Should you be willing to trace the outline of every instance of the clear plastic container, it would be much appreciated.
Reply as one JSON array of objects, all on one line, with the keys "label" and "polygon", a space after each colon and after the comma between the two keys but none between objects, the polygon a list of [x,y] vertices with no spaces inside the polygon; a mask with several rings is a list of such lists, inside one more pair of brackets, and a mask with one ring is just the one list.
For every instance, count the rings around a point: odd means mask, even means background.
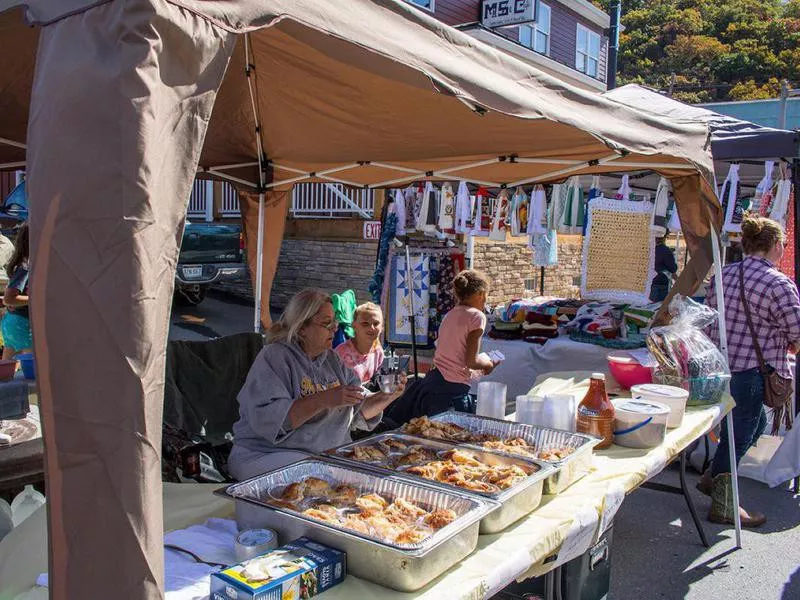
[{"label": "clear plastic container", "polygon": [[542,426],[544,419],[544,398],[540,396],[535,396],[521,395],[516,397],[516,414],[515,418],[516,422],[531,425],[537,425]]},{"label": "clear plastic container", "polygon": [[22,492],[15,497],[11,504],[14,525],[18,526],[26,519],[45,503],[45,496],[36,490],[31,485],[27,485]]},{"label": "clear plastic container", "polygon": [[14,525],[11,507],[4,499],[0,498],[0,541],[14,528]]}]

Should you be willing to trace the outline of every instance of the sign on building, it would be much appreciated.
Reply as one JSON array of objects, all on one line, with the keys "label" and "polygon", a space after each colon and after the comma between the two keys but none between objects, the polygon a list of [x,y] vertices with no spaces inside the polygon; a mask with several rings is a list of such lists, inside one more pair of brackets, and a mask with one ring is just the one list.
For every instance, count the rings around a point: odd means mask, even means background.
[{"label": "sign on building", "polygon": [[363,239],[368,240],[379,240],[381,235],[381,221],[365,221],[363,225]]},{"label": "sign on building", "polygon": [[492,28],[534,22],[536,18],[536,12],[537,0],[483,0],[481,8],[481,24],[488,28]]}]

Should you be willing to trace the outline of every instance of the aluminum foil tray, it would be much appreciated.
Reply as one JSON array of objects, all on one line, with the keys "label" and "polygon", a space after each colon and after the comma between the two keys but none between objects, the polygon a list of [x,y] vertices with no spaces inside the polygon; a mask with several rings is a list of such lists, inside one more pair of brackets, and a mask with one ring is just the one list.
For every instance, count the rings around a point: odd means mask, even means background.
[{"label": "aluminum foil tray", "polygon": [[[544,493],[552,495],[561,492],[588,473],[592,464],[592,450],[602,440],[590,435],[518,423],[511,421],[483,417],[463,412],[448,411],[431,417],[432,421],[452,423],[474,433],[489,434],[505,439],[520,437],[539,450],[545,450],[564,446],[574,448],[574,452],[562,460],[552,461],[541,458],[537,459],[554,467],[554,471],[545,482]],[[494,449],[490,451],[507,455],[528,457],[524,454],[516,454],[509,451]],[[481,446],[473,444],[462,444],[469,447],[481,448]]]},{"label": "aluminum foil tray", "polygon": [[404,477],[463,494],[475,495],[500,502],[503,506],[481,518],[480,533],[486,534],[499,532],[537,508],[540,504],[543,491],[544,480],[553,473],[554,467],[542,462],[488,451],[475,447],[469,447],[469,451],[479,461],[488,465],[516,465],[531,473],[527,478],[509,488],[498,492],[486,493],[471,491],[454,485],[429,480],[394,468],[391,461],[391,454],[387,459],[367,462],[359,461],[348,456],[356,446],[385,445],[386,440],[396,440],[409,445],[417,445],[439,452],[452,449],[455,445],[448,442],[433,440],[396,433],[388,432],[335,448],[326,452],[344,463],[374,469],[378,472],[403,473]]},{"label": "aluminum foil tray", "polygon": [[[278,532],[280,544],[305,536],[346,552],[348,573],[403,592],[413,591],[422,587],[474,551],[477,543],[480,519],[500,506],[494,500],[459,494],[396,475],[385,476],[332,461],[316,458],[301,461],[220,490],[219,494],[235,500],[237,523],[241,529],[269,527]],[[417,544],[397,545],[308,517],[299,512],[271,505],[270,501],[288,484],[304,480],[309,477],[320,478],[333,485],[351,484],[361,493],[377,493],[390,500],[399,497],[419,504],[427,509],[452,509],[459,515],[457,519]]]}]

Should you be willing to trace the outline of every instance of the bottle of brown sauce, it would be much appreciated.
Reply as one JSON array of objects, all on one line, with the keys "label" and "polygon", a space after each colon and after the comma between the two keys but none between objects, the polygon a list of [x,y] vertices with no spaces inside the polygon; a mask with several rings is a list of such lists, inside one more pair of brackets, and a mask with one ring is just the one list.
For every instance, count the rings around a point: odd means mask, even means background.
[{"label": "bottle of brown sauce", "polygon": [[577,432],[593,435],[602,439],[601,443],[596,446],[597,450],[609,447],[613,441],[614,407],[608,397],[605,386],[605,375],[601,373],[592,373],[589,389],[577,409]]}]

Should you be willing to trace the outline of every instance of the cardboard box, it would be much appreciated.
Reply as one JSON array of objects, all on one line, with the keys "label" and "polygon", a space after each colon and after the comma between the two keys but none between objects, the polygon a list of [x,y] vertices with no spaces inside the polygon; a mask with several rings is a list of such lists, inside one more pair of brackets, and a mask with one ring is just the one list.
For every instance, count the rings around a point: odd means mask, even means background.
[{"label": "cardboard box", "polygon": [[225,569],[211,575],[211,600],[303,600],[313,597],[342,582],[346,574],[346,557],[345,553],[302,537],[271,552]]}]

